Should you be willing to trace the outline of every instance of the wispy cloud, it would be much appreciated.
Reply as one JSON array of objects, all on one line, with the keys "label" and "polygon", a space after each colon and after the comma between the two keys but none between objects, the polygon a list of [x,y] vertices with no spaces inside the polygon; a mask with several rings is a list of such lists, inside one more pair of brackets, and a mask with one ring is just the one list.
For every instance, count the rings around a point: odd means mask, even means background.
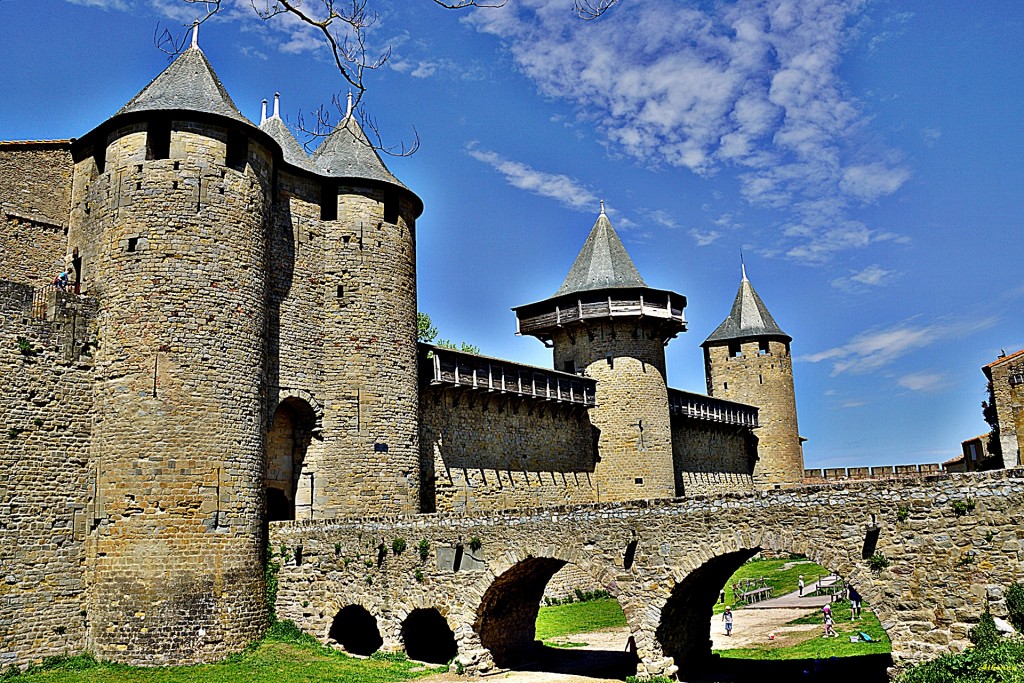
[{"label": "wispy cloud", "polygon": [[[972,320],[944,320],[928,325],[920,325],[907,321],[885,328],[874,328],[857,334],[846,344],[819,352],[798,356],[796,360],[813,363],[828,361],[832,363],[832,377],[845,373],[861,374],[871,372],[889,365],[907,354],[954,337],[964,336],[989,327],[997,321],[993,318]],[[917,385],[922,387],[924,375],[918,377]]]},{"label": "wispy cloud", "polygon": [[516,63],[545,96],[569,100],[581,118],[589,120],[614,152],[626,154],[653,166],[678,166],[707,177],[726,167],[739,170],[742,195],[751,203],[786,210],[803,229],[780,232],[775,250],[796,260],[816,262],[829,259],[838,251],[861,248],[876,240],[879,232],[850,219],[849,208],[896,192],[911,176],[895,154],[883,149],[874,158],[865,156],[863,138],[867,120],[838,75],[842,53],[867,0],[804,0],[798,3],[740,0],[730,3],[621,3],[605,21],[581,23],[565,10],[564,0],[519,0],[500,9],[476,10],[465,19],[479,30],[501,37]]},{"label": "wispy cloud", "polygon": [[895,271],[883,269],[879,264],[873,264],[859,271],[851,270],[849,275],[832,280],[830,284],[834,287],[847,291],[857,291],[872,287],[882,286],[891,280]]},{"label": "wispy cloud", "polygon": [[940,389],[946,384],[944,376],[938,373],[928,372],[918,372],[904,375],[897,380],[898,385],[911,391],[920,392],[928,392]]},{"label": "wispy cloud", "polygon": [[503,175],[508,183],[515,187],[537,195],[553,199],[566,207],[578,210],[593,211],[599,204],[599,199],[593,192],[578,181],[565,175],[546,172],[535,169],[524,163],[507,159],[492,151],[480,149],[471,144],[466,151],[471,157],[490,166]]},{"label": "wispy cloud", "polygon": [[698,247],[704,247],[712,245],[722,237],[722,233],[715,230],[704,232],[694,229],[692,229],[689,233],[694,240]]},{"label": "wispy cloud", "polygon": [[128,0],[66,0],[68,3],[82,6],[99,8],[105,10],[111,10],[126,11],[130,9],[133,4]]}]

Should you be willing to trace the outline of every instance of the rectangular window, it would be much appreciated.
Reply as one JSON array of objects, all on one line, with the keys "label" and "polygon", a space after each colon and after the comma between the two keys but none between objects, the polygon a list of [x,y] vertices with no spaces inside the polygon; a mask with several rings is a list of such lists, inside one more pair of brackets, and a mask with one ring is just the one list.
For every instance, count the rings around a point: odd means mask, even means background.
[{"label": "rectangular window", "polygon": [[759,340],[759,355],[765,355],[770,352],[769,341],[767,340]]},{"label": "rectangular window", "polygon": [[137,237],[133,237],[128,239],[127,246],[127,252],[135,252],[138,250],[138,246],[139,238]]},{"label": "rectangular window", "polygon": [[398,199],[391,195],[386,195],[384,202],[384,222],[392,224],[398,224]]},{"label": "rectangular window", "polygon": [[732,357],[742,357],[742,352],[741,345],[737,342],[731,342],[728,346],[729,355]]},{"label": "rectangular window", "polygon": [[569,373],[576,374],[576,366],[574,360],[569,360],[564,362],[563,367],[564,372]]},{"label": "rectangular window", "polygon": [[170,122],[167,120],[149,121],[147,128],[146,160],[168,159],[170,150],[171,129]]},{"label": "rectangular window", "polygon": [[338,202],[337,191],[334,185],[329,183],[325,183],[321,187],[320,206],[321,220],[330,221],[337,220],[338,214]]},{"label": "rectangular window", "polygon": [[976,444],[972,443],[969,447],[970,453],[970,457],[972,461],[977,461],[977,449]]},{"label": "rectangular window", "polygon": [[226,166],[242,172],[247,162],[248,154],[248,140],[246,136],[240,132],[233,131],[228,134],[226,153]]}]

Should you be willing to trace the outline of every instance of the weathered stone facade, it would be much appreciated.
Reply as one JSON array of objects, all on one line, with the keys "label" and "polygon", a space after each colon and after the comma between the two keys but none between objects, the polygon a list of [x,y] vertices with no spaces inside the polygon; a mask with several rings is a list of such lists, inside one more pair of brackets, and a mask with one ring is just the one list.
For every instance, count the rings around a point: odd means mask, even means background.
[{"label": "weathered stone facade", "polygon": [[986,365],[983,369],[991,384],[991,393],[998,423],[999,441],[1003,466],[1009,468],[1018,466],[1022,463],[1021,456],[1024,451],[1024,349]]},{"label": "weathered stone facade", "polygon": [[[326,642],[330,634],[342,631],[349,607],[359,606],[375,618],[383,650],[402,650],[410,633],[402,626],[415,610],[438,610],[453,635],[461,661],[476,672],[513,664],[532,650],[539,598],[550,577],[567,562],[593,577],[619,600],[638,646],[641,673],[658,674],[696,668],[710,652],[709,627],[713,604],[725,578],[759,550],[800,553],[843,576],[865,596],[893,642],[893,658],[900,664],[968,646],[967,632],[987,607],[998,617],[1007,613],[1001,588],[1024,577],[1024,470],[985,473],[945,474],[669,500],[611,503],[462,515],[426,515],[272,524],[270,546],[282,554],[277,612]],[[890,560],[889,567],[872,572],[866,558],[877,551]],[[399,537],[408,543],[405,552],[394,554],[391,542]],[[421,541],[430,546],[425,560],[415,551]],[[954,502],[973,506],[963,515]],[[901,507],[910,512],[907,520],[898,520]]]}]

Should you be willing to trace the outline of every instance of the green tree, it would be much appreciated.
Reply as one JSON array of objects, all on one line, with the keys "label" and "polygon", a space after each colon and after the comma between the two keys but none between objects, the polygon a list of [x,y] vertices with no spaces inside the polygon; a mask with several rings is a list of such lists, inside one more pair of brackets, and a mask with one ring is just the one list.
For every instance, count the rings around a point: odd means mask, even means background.
[{"label": "green tree", "polygon": [[429,315],[418,311],[417,316],[417,341],[425,343],[433,343],[437,336],[438,332],[437,328],[433,324]]}]

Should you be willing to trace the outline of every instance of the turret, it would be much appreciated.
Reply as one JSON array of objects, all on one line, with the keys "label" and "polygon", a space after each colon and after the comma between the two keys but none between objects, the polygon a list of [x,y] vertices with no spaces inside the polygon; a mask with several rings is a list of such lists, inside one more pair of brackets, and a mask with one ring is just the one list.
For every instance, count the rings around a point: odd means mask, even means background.
[{"label": "turret", "polygon": [[194,39],[193,44],[120,111],[74,144],[75,167],[69,246],[80,254],[84,287],[99,299],[99,344],[95,368],[95,420],[89,457],[95,470],[88,545],[90,649],[101,658],[127,662],[182,664],[214,660],[239,650],[262,633],[267,619],[263,582],[262,495],[266,425],[265,407],[266,241],[273,159],[272,141],[239,113]]},{"label": "turret", "polygon": [[320,223],[324,236],[324,310],[323,380],[324,394],[323,436],[326,458],[317,476],[314,517],[376,513],[416,512],[419,508],[419,450],[416,327],[415,222],[423,207],[421,200],[390,173],[367,138],[350,106],[344,118],[313,154],[311,161],[322,178]]},{"label": "turret", "polygon": [[757,406],[759,410],[758,447],[758,459],[754,468],[754,484],[763,487],[800,482],[803,475],[803,456],[797,421],[790,343],[793,339],[780,328],[747,278],[744,265],[740,285],[729,315],[703,343],[708,394],[712,396]]},{"label": "turret", "polygon": [[686,327],[683,311],[687,299],[678,293],[647,287],[606,215],[602,201],[601,212],[562,286],[551,298],[515,308],[520,334],[534,335],[553,348],[554,369],[579,373],[597,380],[596,408],[591,411],[591,421],[599,434],[596,473],[601,501],[676,496],[665,368],[664,346]]}]

